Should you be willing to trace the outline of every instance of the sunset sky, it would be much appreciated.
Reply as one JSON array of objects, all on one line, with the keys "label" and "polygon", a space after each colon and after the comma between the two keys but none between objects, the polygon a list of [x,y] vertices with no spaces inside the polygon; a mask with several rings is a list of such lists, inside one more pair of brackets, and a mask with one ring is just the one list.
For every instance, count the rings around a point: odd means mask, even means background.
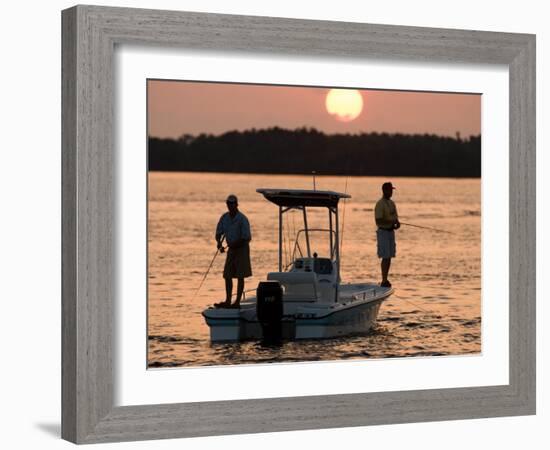
[{"label": "sunset sky", "polygon": [[[148,117],[149,137],[177,138],[185,134],[196,135],[202,133],[220,134],[232,130],[259,129],[277,126],[283,128],[313,127],[326,133],[396,132],[403,133],[424,133],[453,136],[458,132],[464,137],[481,134],[481,94],[451,94],[396,91],[359,90],[360,94],[352,98],[352,102],[362,101],[362,106],[355,104],[350,106],[336,99],[336,109],[342,109],[342,117],[328,113],[326,101],[330,88],[297,87],[215,83],[148,80]],[[354,120],[348,120],[352,116],[349,108],[362,109]],[[347,117],[348,121],[340,120]]]}]

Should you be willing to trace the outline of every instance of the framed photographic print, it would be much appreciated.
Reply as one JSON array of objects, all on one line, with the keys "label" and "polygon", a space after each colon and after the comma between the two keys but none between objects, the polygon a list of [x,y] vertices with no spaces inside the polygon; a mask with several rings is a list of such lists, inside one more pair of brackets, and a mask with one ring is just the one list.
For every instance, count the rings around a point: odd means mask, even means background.
[{"label": "framed photographic print", "polygon": [[[148,367],[182,367],[205,365],[474,354],[481,353],[481,213],[481,94],[443,93],[202,82],[151,79],[147,81],[148,114]],[[396,233],[399,244],[399,272],[371,275],[396,257]],[[265,289],[276,294],[277,306],[267,307]],[[403,288],[397,293],[388,277],[398,281]],[[214,246],[216,233],[222,245]],[[392,183],[383,177],[393,173]]]},{"label": "framed photographic print", "polygon": [[528,414],[535,412],[535,90],[535,37],[529,35],[88,6],[77,6],[63,12],[63,438],[82,443],[262,432]]}]

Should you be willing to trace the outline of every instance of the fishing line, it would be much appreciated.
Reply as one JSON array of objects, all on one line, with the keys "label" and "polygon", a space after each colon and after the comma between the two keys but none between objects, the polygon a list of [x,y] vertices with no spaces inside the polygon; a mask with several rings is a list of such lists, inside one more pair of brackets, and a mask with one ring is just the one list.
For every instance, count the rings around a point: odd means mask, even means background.
[{"label": "fishing line", "polygon": [[427,313],[434,314],[436,313],[432,310],[427,310],[418,305],[410,300],[404,297],[394,294],[393,295],[393,296],[403,300],[411,304],[417,308]]},{"label": "fishing line", "polygon": [[402,222],[398,222],[402,225],[423,229],[430,230],[434,231],[448,234],[457,235],[457,233],[455,233],[448,231],[431,227],[422,226],[408,223]]},{"label": "fishing line", "polygon": [[204,275],[199,286],[195,292],[192,298],[192,302],[193,301],[202,287],[204,282],[206,279],[211,269],[218,254],[218,253],[222,253],[226,250],[225,249],[222,244],[225,239],[225,235],[224,234],[220,242],[220,248],[217,248],[213,258],[212,259],[209,266]]}]

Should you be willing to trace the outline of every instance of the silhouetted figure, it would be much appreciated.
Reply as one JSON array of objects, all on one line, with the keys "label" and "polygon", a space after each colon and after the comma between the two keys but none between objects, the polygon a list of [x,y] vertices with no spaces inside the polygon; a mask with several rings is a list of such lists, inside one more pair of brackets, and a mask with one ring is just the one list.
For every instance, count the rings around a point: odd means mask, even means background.
[{"label": "silhouetted figure", "polygon": [[377,202],[374,211],[377,228],[377,253],[379,258],[381,258],[381,264],[382,282],[379,284],[384,287],[392,287],[388,279],[388,275],[391,263],[391,258],[396,256],[395,230],[400,228],[396,206],[391,197],[392,197],[394,188],[391,182],[385,182],[382,186],[383,197]]},{"label": "silhouetted figure", "polygon": [[[228,195],[226,202],[228,211],[221,216],[217,225],[215,237],[218,249],[223,248],[222,239],[224,235],[228,248],[223,274],[225,280],[226,294],[226,301],[214,304],[216,307],[235,308],[239,308],[241,299],[244,291],[244,278],[252,276],[250,257],[249,244],[251,237],[250,226],[247,217],[238,210],[238,201],[236,195]],[[231,303],[233,288],[233,278],[237,278],[238,283],[235,303]]]}]

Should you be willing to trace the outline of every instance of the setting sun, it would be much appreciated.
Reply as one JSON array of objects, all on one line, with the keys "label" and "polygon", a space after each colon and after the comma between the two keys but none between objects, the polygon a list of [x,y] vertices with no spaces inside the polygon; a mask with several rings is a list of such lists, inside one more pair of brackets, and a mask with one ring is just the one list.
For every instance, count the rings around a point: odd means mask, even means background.
[{"label": "setting sun", "polygon": [[361,114],[363,107],[363,99],[359,91],[351,89],[331,89],[326,96],[326,108],[328,113],[334,116],[337,120],[345,122],[353,121],[355,119]]}]

